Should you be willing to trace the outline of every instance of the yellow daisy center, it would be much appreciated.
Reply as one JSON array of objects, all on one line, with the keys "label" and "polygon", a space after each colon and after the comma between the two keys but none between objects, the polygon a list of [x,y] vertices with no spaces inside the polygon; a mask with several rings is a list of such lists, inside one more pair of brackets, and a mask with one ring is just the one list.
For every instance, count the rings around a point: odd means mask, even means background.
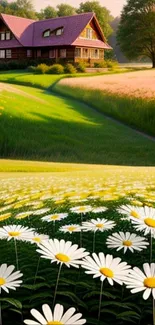
[{"label": "yellow daisy center", "polygon": [[145,220],[144,218],[144,221],[147,226],[155,228],[155,219],[150,218],[146,218]]},{"label": "yellow daisy center", "polygon": [[60,217],[57,215],[53,215],[52,217],[51,215],[51,220],[56,220]]},{"label": "yellow daisy center", "polygon": [[68,230],[71,231],[77,230],[76,229],[76,227],[72,226],[68,227]]},{"label": "yellow daisy center", "polygon": [[81,212],[85,212],[86,210],[86,208],[84,207],[80,207],[79,210]]},{"label": "yellow daisy center", "polygon": [[123,240],[123,245],[126,246],[130,247],[131,245],[132,247],[132,242],[129,240],[125,240],[124,242]]},{"label": "yellow daisy center", "polygon": [[144,286],[148,288],[155,288],[155,277],[150,277],[152,278],[146,278],[144,281]]},{"label": "yellow daisy center", "polygon": [[69,262],[70,261],[70,257],[64,254],[60,253],[56,255],[55,254],[56,259],[58,259],[60,261],[66,263],[64,262]]},{"label": "yellow daisy center", "polygon": [[53,320],[55,321],[49,322],[48,321],[47,325],[63,325],[63,323],[57,321],[57,320]]},{"label": "yellow daisy center", "polygon": [[130,213],[131,216],[135,218],[140,218],[140,216],[136,211],[132,210]]},{"label": "yellow daisy center", "polygon": [[22,233],[18,232],[12,231],[7,233],[10,235],[8,236],[15,237],[16,237],[20,235]]},{"label": "yellow daisy center", "polygon": [[101,268],[100,271],[100,273],[107,277],[112,278],[113,278],[114,274],[112,270],[108,268]]},{"label": "yellow daisy center", "polygon": [[6,282],[4,278],[0,278],[0,286],[4,285]]},{"label": "yellow daisy center", "polygon": [[96,224],[96,227],[101,229],[102,228],[104,227],[104,224]]},{"label": "yellow daisy center", "polygon": [[41,242],[41,238],[37,237],[34,237],[32,240],[39,243]]}]

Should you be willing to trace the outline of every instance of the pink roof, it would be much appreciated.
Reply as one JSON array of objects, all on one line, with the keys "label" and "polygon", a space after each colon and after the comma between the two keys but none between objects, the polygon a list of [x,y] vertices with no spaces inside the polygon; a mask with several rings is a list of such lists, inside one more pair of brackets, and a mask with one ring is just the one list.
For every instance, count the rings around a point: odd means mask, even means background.
[{"label": "pink roof", "polygon": [[[82,46],[86,46],[104,48],[110,49],[111,47],[105,43],[105,38],[101,30],[94,13],[84,13],[82,14],[64,17],[60,17],[56,18],[39,21],[3,14],[1,14],[2,19],[14,35],[16,39],[10,41],[6,41],[0,42],[0,48],[15,47],[19,46],[30,47],[62,46],[73,45]],[[101,40],[89,40],[79,39],[79,36],[83,30],[92,19],[95,19],[101,38]],[[46,38],[43,37],[43,31],[50,29],[51,31],[63,26],[63,32],[61,36],[52,35]]]}]

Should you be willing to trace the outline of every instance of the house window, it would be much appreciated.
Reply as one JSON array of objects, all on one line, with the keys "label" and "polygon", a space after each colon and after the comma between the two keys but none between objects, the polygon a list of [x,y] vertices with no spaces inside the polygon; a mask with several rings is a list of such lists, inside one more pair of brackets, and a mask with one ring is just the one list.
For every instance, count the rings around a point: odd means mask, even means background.
[{"label": "house window", "polygon": [[41,57],[41,50],[39,48],[37,51],[37,58]]},{"label": "house window", "polygon": [[86,28],[86,38],[88,39],[92,39],[92,29],[88,28]]},{"label": "house window", "polygon": [[47,38],[45,37],[50,37],[50,29],[49,29],[45,31],[44,30],[43,37]]},{"label": "house window", "polygon": [[87,49],[83,49],[83,58],[89,58],[89,49],[85,48]]},{"label": "house window", "polygon": [[5,40],[5,33],[4,32],[0,34],[0,39],[1,41]]},{"label": "house window", "polygon": [[28,49],[27,52],[27,57],[32,57],[32,50]]},{"label": "house window", "polygon": [[6,58],[5,57],[5,50],[0,50],[0,59]]},{"label": "house window", "polygon": [[99,50],[97,49],[91,49],[91,58],[95,58],[98,59],[99,57]]},{"label": "house window", "polygon": [[55,35],[58,36],[62,35],[63,31],[63,28],[60,28],[55,31]]},{"label": "house window", "polygon": [[66,49],[61,49],[60,52],[60,57],[62,58],[66,58]]},{"label": "house window", "polygon": [[10,40],[11,38],[11,33],[10,32],[6,32],[6,40]]},{"label": "house window", "polygon": [[75,51],[75,57],[80,58],[81,58],[81,48],[76,48]]},{"label": "house window", "polygon": [[6,52],[6,58],[11,58],[12,57],[12,53],[11,49],[7,49]]},{"label": "house window", "polygon": [[49,58],[55,58],[56,57],[55,53],[55,49],[51,49],[49,52]]}]

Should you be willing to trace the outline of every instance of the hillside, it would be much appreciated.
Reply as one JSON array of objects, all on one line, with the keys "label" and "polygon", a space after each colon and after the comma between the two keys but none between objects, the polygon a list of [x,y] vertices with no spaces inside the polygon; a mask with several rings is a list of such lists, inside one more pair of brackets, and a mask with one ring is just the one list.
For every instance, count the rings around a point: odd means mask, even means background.
[{"label": "hillside", "polygon": [[140,135],[132,129],[110,120],[91,108],[77,101],[56,96],[47,91],[20,86],[13,86],[2,84],[0,86],[1,113],[0,118],[1,127],[0,140],[0,154],[1,158],[7,158],[37,160],[62,162],[88,163],[118,165],[142,165],[149,166],[155,164],[155,157],[154,142]]}]

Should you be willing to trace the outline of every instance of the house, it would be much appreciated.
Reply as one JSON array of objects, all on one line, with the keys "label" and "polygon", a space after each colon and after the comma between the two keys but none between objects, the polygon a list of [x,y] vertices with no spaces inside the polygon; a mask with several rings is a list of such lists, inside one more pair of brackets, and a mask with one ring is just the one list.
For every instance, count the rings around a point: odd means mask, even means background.
[{"label": "house", "polygon": [[39,60],[51,59],[51,62],[59,62],[63,61],[75,63],[81,61],[86,61],[90,63],[102,60],[104,59],[104,51],[112,49],[107,43],[96,17],[94,13],[85,13],[81,14],[38,21],[5,14],[0,14],[0,61],[17,60],[31,60],[41,59]]}]

